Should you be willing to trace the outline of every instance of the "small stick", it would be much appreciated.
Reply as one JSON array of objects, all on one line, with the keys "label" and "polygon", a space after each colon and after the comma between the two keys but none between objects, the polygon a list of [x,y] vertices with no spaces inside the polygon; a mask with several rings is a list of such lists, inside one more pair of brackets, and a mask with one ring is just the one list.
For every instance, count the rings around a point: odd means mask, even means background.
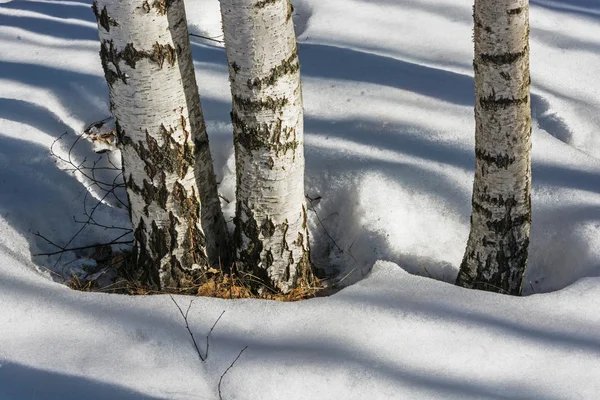
[{"label": "small stick", "polygon": [[190,335],[197,353],[202,362],[206,361],[205,360],[205,359],[201,354],[194,336],[189,326],[188,321],[188,314],[190,309],[193,302],[193,299],[190,303],[186,312],[184,313],[179,305],[175,300],[172,295],[169,295],[169,296],[178,309],[184,320],[186,325],[186,328]]},{"label": "small stick", "polygon": [[224,41],[223,40],[219,40],[217,39],[204,36],[191,33],[189,35],[191,36],[200,38],[212,41],[219,43],[224,43]]},{"label": "small stick", "polygon": [[208,357],[209,351],[209,338],[213,330],[225,312],[225,310],[224,310],[217,319],[211,328],[206,337],[206,344],[205,359],[209,358]]},{"label": "small stick", "polygon": [[221,386],[223,378],[234,365],[241,356],[244,351],[249,347],[245,346],[239,353],[238,355],[228,368],[225,371],[221,376],[218,384],[218,388],[219,400],[223,400],[221,390]]}]

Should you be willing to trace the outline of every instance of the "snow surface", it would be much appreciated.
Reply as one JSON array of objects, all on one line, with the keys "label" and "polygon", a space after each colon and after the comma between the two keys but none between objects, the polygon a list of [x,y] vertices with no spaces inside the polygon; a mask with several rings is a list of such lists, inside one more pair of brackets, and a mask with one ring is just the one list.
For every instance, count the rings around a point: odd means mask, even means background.
[{"label": "snow surface", "polygon": [[[54,150],[66,156],[69,144],[89,124],[109,116],[106,84],[100,66],[96,27],[89,1],[35,0],[0,0],[0,381],[0,399],[216,399],[219,379],[244,346],[249,346],[222,381],[223,399],[397,399],[464,398],[595,399],[600,391],[600,110],[600,4],[594,0],[531,0],[533,144],[533,218],[530,257],[525,286],[527,297],[516,298],[453,287],[468,235],[474,156],[471,2],[451,0],[296,0],[294,4],[304,87],[306,118],[307,191],[317,212],[336,245],[328,239],[314,212],[311,216],[314,259],[321,266],[337,267],[347,287],[331,297],[288,304],[251,300],[195,299],[190,311],[190,325],[202,347],[206,334],[223,309],[225,314],[211,335],[209,361],[201,364],[175,305],[166,296],[134,297],[76,292],[57,282],[56,273],[67,275],[84,267],[80,253],[60,260],[32,255],[54,249],[34,233],[38,231],[57,243],[66,244],[79,227],[85,198],[90,205],[101,193],[83,177],[71,174],[48,153],[53,140],[68,133]],[[195,64],[221,192],[229,200],[235,196],[228,80],[224,50],[213,42],[193,37]],[[220,38],[218,0],[187,0],[191,33]],[[127,226],[127,214],[112,198],[94,214],[101,223]],[[115,232],[89,229],[74,242],[74,246],[107,241]],[[73,150],[75,160],[96,159],[91,143],[80,142]],[[177,301],[186,308],[190,299],[178,295]],[[230,219],[234,203],[224,204]]]}]

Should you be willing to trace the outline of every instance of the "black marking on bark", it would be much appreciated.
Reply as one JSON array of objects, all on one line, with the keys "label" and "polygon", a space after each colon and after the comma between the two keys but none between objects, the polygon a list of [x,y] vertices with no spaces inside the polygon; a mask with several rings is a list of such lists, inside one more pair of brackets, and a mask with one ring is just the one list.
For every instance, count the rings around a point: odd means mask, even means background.
[{"label": "black marking on bark", "polygon": [[486,32],[490,34],[494,31],[492,29],[490,26],[485,26],[474,14],[473,17],[474,23],[474,27],[473,38],[478,29],[484,30]]},{"label": "black marking on bark", "polygon": [[[162,45],[157,42],[153,46],[152,51],[142,51],[135,49],[132,43],[128,43],[123,50],[119,52],[115,47],[112,40],[108,41],[104,40],[101,44],[100,56],[106,79],[110,87],[120,78],[127,85],[127,79],[126,74],[121,71],[120,62],[122,61],[131,68],[135,69],[137,62],[143,59],[147,59],[158,64],[159,68],[163,68],[165,61],[172,67],[176,65],[177,53],[170,44]],[[113,65],[115,72],[109,67],[109,63]]]},{"label": "black marking on bark", "polygon": [[166,15],[168,12],[168,10],[171,6],[176,0],[154,0],[152,3],[152,7],[156,9],[159,15]]},{"label": "black marking on bark", "polygon": [[182,24],[186,24],[186,20],[183,16],[179,21],[174,24],[171,29],[172,32],[176,31]]},{"label": "black marking on bark", "polygon": [[[112,40],[108,41],[104,40],[101,43],[100,55],[102,67],[104,71],[106,80],[109,86],[112,87],[115,82],[120,79],[125,84],[127,84],[127,80],[125,74],[122,73],[119,66],[119,60],[118,53],[116,49]],[[112,64],[115,70],[114,72],[109,66],[109,64]]]},{"label": "black marking on bark", "polygon": [[516,161],[516,159],[508,154],[493,154],[481,149],[476,149],[475,153],[477,159],[484,162],[489,165],[489,164],[493,164],[498,168],[506,169]]},{"label": "black marking on bark", "polygon": [[286,17],[286,22],[289,22],[292,18],[294,10],[294,8],[290,0],[286,0],[288,5],[288,9]]},{"label": "black marking on bark", "polygon": [[170,236],[171,241],[170,245],[170,249],[169,249],[171,253],[177,249],[178,245],[178,234],[176,228],[179,224],[179,222],[178,218],[174,215],[172,211],[170,211],[169,214],[169,229],[168,229]]},{"label": "black marking on bark", "polygon": [[[251,117],[246,117],[247,119],[254,120],[248,123],[235,112],[231,112],[232,123],[234,127],[234,143],[249,151],[254,151],[262,149],[275,152],[277,156],[281,153],[285,155],[290,149],[294,152],[300,145],[296,138],[295,127],[283,127],[280,118],[271,127],[265,123],[260,124],[255,122],[255,118]],[[282,131],[286,137],[294,136],[294,140],[282,143],[280,142]]]},{"label": "black marking on bark", "polygon": [[507,211],[505,217],[501,219],[488,221],[486,224],[488,229],[500,236],[505,236],[513,229],[521,226],[525,223],[530,222],[532,214],[528,213],[514,217],[510,213],[511,208],[507,208]]},{"label": "black marking on bark", "polygon": [[496,111],[504,109],[515,106],[519,106],[528,103],[529,99],[529,95],[522,98],[517,99],[511,98],[502,98],[504,97],[496,98],[493,94],[487,97],[483,97],[479,99],[479,103],[482,108],[487,111]]},{"label": "black marking on bark", "polygon": [[284,251],[288,251],[289,249],[286,236],[287,236],[287,232],[289,228],[289,224],[287,220],[286,219],[282,225],[282,230],[283,234],[282,235],[281,252],[281,256],[283,255]]},{"label": "black marking on bark", "polygon": [[143,218],[141,218],[134,232],[134,245],[132,249],[132,256],[135,263],[131,266],[137,269],[130,271],[143,282],[147,284],[151,287],[156,287],[160,288],[159,272],[160,262],[149,253],[148,240],[146,235],[147,229]]},{"label": "black marking on bark", "polygon": [[473,211],[484,215],[487,219],[492,218],[493,214],[492,211],[486,208],[482,205],[473,200],[472,205]]},{"label": "black marking on bark", "polygon": [[487,64],[500,65],[505,65],[514,63],[519,60],[525,57],[529,54],[529,49],[527,45],[522,51],[513,53],[509,52],[504,53],[500,54],[492,54],[480,53],[479,56],[480,61]]},{"label": "black marking on bark", "polygon": [[297,240],[295,244],[300,247],[304,246],[303,245],[304,237],[301,232],[298,232],[298,236]]},{"label": "black marking on bark", "polygon": [[172,195],[178,210],[180,217],[185,219],[188,229],[183,240],[181,245],[184,250],[184,254],[182,257],[182,268],[189,269],[193,264],[206,265],[208,264],[207,256],[204,250],[206,243],[206,238],[203,232],[199,226],[201,215],[201,208],[195,192],[193,189],[190,195],[179,182],[175,182]]},{"label": "black marking on bark", "polygon": [[[238,254],[238,258],[244,269],[250,272],[262,282],[270,284],[271,280],[266,269],[259,267],[261,260],[261,254],[263,250],[263,243],[259,236],[261,231],[248,204],[244,202],[238,201],[236,207],[236,216],[234,219],[235,226],[234,233],[234,244]],[[249,240],[245,246],[243,236]],[[270,260],[271,265],[273,260],[271,253]],[[267,262],[269,262],[268,250],[267,253]],[[244,214],[245,218],[240,217]]]},{"label": "black marking on bark", "polygon": [[295,47],[291,55],[276,67],[272,68],[267,76],[263,78],[248,79],[247,83],[248,89],[253,89],[260,90],[264,87],[273,86],[277,81],[279,79],[284,76],[293,74],[299,72],[300,67],[297,50]]},{"label": "black marking on bark", "polygon": [[501,77],[507,81],[510,81],[511,79],[510,75],[507,73],[503,71],[501,71],[500,74]]},{"label": "black marking on bark", "polygon": [[275,113],[280,110],[290,102],[287,98],[274,98],[267,96],[266,98],[257,100],[252,98],[245,97],[234,95],[233,98],[233,104],[238,110],[246,112],[251,114],[257,112],[265,110],[269,110]]},{"label": "black marking on bark", "polygon": [[480,193],[476,195],[481,201],[492,204],[496,206],[512,208],[517,205],[516,199],[512,196],[505,198],[501,193],[497,197],[484,193]]},{"label": "black marking on bark", "polygon": [[[146,129],[146,137],[145,144],[141,141],[133,147],[140,158],[145,164],[144,170],[152,180],[159,171],[171,173],[176,173],[181,180],[187,175],[189,168],[193,168],[196,159],[195,155],[194,146],[187,140],[182,144],[177,142],[173,137],[174,129],[167,130],[165,126],[161,124],[159,131],[160,136],[162,140],[162,146]],[[184,137],[187,135],[184,130]]]},{"label": "black marking on bark", "polygon": [[265,258],[265,263],[267,271],[273,264],[274,260],[274,258],[271,249],[269,249],[266,251]]},{"label": "black marking on bark", "polygon": [[110,26],[118,26],[118,24],[113,18],[109,16],[106,5],[100,12],[98,9],[97,1],[94,1],[92,5],[92,9],[98,23],[98,24],[108,32],[110,31]]},{"label": "black marking on bark", "polygon": [[275,232],[275,226],[272,220],[268,217],[266,217],[261,226],[261,232],[263,236],[263,237],[268,238],[273,236]]},{"label": "black marking on bark", "polygon": [[165,176],[163,171],[157,187],[153,183],[143,179],[143,187],[141,190],[141,194],[143,198],[146,205],[148,206],[154,202],[158,205],[161,209],[166,210],[168,196],[169,194],[165,182]]},{"label": "black marking on bark", "polygon": [[263,8],[268,5],[274,4],[278,1],[281,1],[279,0],[261,0],[257,2],[254,7],[257,8]]},{"label": "black marking on bark", "polygon": [[515,8],[507,10],[507,13],[510,15],[518,15],[522,13],[525,9],[527,7],[518,7],[520,8]]},{"label": "black marking on bark", "polygon": [[177,54],[174,48],[170,44],[162,45],[157,42],[153,45],[154,50],[153,57],[150,57],[150,59],[158,63],[161,70],[166,60],[170,66],[174,66],[176,62],[177,58]]},{"label": "black marking on bark", "polygon": [[234,74],[237,74],[240,70],[241,69],[237,63],[235,62],[234,61],[231,65],[232,71],[233,69]]}]

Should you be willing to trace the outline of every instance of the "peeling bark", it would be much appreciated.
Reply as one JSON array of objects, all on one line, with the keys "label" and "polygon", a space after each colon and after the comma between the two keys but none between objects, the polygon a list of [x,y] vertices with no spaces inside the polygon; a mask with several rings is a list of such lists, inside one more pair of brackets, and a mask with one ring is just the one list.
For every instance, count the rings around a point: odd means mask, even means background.
[{"label": "peeling bark", "polygon": [[527,263],[531,216],[530,188],[531,184],[531,127],[529,53],[529,23],[528,0],[476,0],[474,9],[475,75],[476,164],[472,203],[471,229],[466,251],[457,279],[457,284],[465,287],[516,295],[521,295],[523,277]]},{"label": "peeling bark", "polygon": [[288,0],[220,0],[233,101],[232,120],[233,124],[237,174],[236,214],[234,239],[238,266],[284,294],[301,285],[310,285],[314,279],[312,265],[310,261],[309,237],[307,228],[304,189],[303,113],[299,63],[293,24],[289,16],[291,6]]},{"label": "peeling bark", "polygon": [[123,167],[135,240],[133,251],[135,269],[133,275],[150,286],[161,289],[188,286],[196,280],[208,266],[228,263],[227,232],[221,210],[208,142],[192,61],[183,0],[122,1],[96,0],[92,7],[97,18],[101,48],[100,55],[110,92],[111,110],[116,119],[117,137],[123,160]]}]

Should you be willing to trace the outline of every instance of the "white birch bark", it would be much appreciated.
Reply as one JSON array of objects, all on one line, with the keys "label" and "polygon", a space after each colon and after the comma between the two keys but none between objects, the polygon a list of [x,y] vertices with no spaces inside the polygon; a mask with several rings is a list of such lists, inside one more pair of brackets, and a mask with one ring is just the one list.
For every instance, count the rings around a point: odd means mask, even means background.
[{"label": "white birch bark", "polygon": [[220,207],[211,157],[193,67],[183,0],[95,0],[93,9],[98,21],[102,63],[110,92],[111,110],[116,119],[117,136],[123,160],[123,171],[126,184],[135,239],[133,254],[137,277],[152,286],[162,288],[187,286],[210,264],[217,264],[220,257],[226,258],[226,229]]},{"label": "white birch bark", "polygon": [[221,10],[233,101],[232,119],[234,131],[237,177],[235,245],[238,265],[285,294],[300,285],[311,284],[313,276],[310,260],[304,188],[303,109],[299,64],[293,22],[291,17],[292,7],[288,0],[221,0]]},{"label": "white birch bark", "polygon": [[531,140],[530,84],[529,61],[529,11],[528,0],[476,0],[474,9],[475,75],[476,163],[472,205],[471,230],[466,251],[457,280],[461,286],[516,295],[521,294],[523,277],[527,262],[531,215],[530,191],[531,177],[531,163],[530,158]]}]

